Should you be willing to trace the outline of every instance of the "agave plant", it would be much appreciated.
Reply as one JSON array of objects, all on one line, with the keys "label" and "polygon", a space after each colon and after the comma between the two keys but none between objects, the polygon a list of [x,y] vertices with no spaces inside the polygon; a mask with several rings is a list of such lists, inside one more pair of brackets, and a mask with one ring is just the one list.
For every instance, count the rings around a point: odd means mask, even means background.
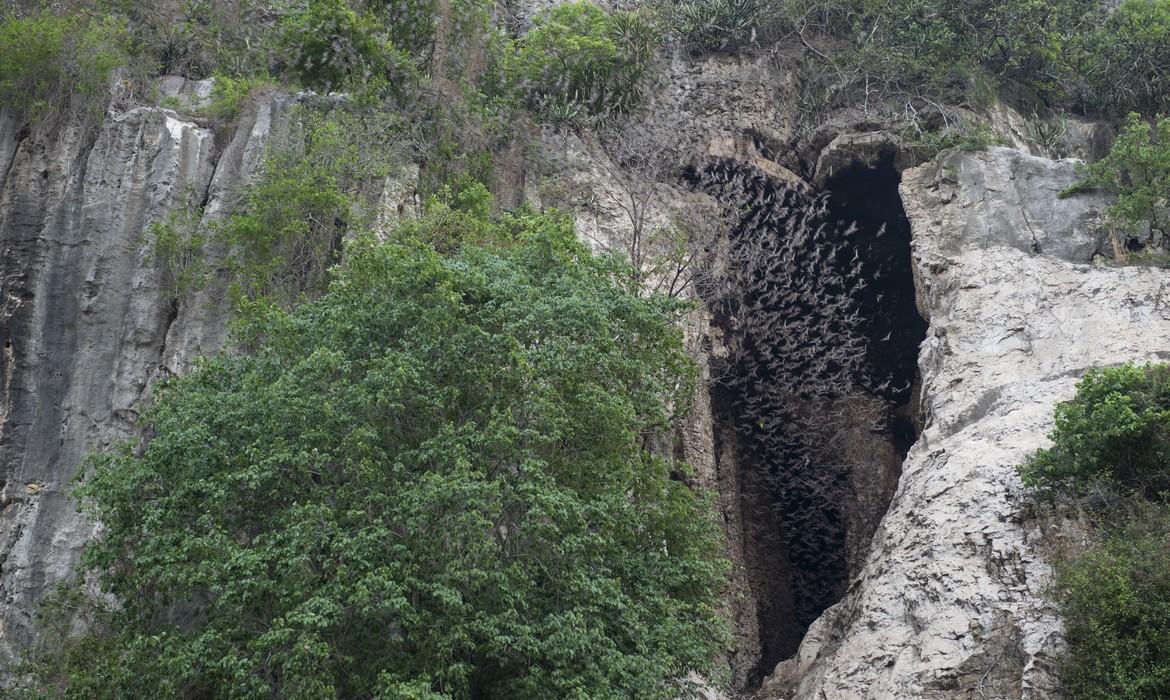
[{"label": "agave plant", "polygon": [[705,50],[718,50],[740,43],[749,38],[760,14],[760,8],[757,0],[689,0],[678,6],[679,26],[684,38]]}]

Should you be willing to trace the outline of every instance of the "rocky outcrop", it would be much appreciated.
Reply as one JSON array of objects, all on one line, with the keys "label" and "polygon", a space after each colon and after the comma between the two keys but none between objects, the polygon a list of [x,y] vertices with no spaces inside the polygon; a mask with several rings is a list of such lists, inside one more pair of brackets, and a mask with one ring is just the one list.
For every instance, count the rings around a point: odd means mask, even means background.
[{"label": "rocky outcrop", "polygon": [[[1050,570],[1037,552],[1038,526],[1029,521],[1014,465],[1045,440],[1054,403],[1072,395],[1076,379],[1086,367],[1157,357],[1170,338],[1165,275],[1154,270],[1091,265],[1094,258],[1111,251],[1098,222],[1103,199],[1088,194],[1060,201],[1056,194],[1075,179],[1074,166],[1006,149],[954,154],[905,173],[901,193],[912,224],[919,310],[931,323],[920,357],[921,383],[914,417],[926,426],[906,461],[890,508],[869,542],[897,474],[872,447],[872,431],[854,430],[847,459],[876,468],[851,473],[850,538],[845,545],[851,582],[844,598],[815,621],[795,658],[781,664],[760,693],[767,698],[1055,698],[1051,661],[1061,646],[1060,624],[1044,595]],[[35,602],[73,572],[81,547],[94,529],[66,497],[69,481],[87,452],[134,434],[140,405],[156,378],[186,371],[193,359],[223,346],[228,316],[222,288],[210,287],[177,299],[152,248],[147,225],[186,207],[198,207],[206,221],[225,216],[257,166],[270,135],[286,122],[292,97],[269,93],[241,120],[229,137],[169,110],[143,106],[109,113],[98,128],[68,127],[49,137],[33,135],[0,114],[0,675],[16,649],[30,641]],[[642,178],[621,151],[609,153],[586,134],[542,141],[541,154],[561,167],[562,193],[544,192],[530,171],[519,173],[531,201],[574,208],[580,235],[598,250],[621,250],[633,227],[655,230],[672,223],[725,226],[714,199],[688,189],[682,177],[689,164],[726,161],[760,171],[778,185],[809,194],[858,164],[905,166],[910,155],[889,124],[865,117],[798,138],[798,83],[775,57],[716,53],[699,62],[675,55],[658,90],[650,90],[644,119],[652,157]],[[709,392],[700,390],[680,447],[698,482],[715,489],[732,567],[726,607],[733,631],[727,673],[737,689],[752,684],[769,632],[758,613],[766,595],[783,600],[789,585],[761,534],[770,523],[753,518],[753,487],[731,425],[719,422]],[[688,345],[711,386],[727,341],[708,313],[698,309],[686,327]],[[385,228],[416,206],[415,172],[387,182],[377,220]],[[187,107],[207,98],[209,85],[167,79],[159,90]],[[626,200],[645,208],[631,217]]]},{"label": "rocky outcrop", "polygon": [[1059,200],[1058,193],[1076,179],[1074,165],[998,148],[976,154],[954,153],[904,174],[901,191],[913,228],[913,249],[920,309],[931,324],[918,361],[922,375],[921,412],[926,427],[905,462],[897,492],[873,540],[867,563],[842,599],[811,627],[796,657],[779,665],[760,697],[847,700],[867,698],[1059,698],[1052,662],[1062,648],[1061,623],[1045,594],[1052,573],[1040,553],[1038,525],[1027,518],[1026,499],[1014,467],[1047,440],[1054,404],[1073,396],[1076,380],[1088,368],[1126,361],[1170,359],[1170,279],[1163,270],[1090,264],[1105,245],[1099,214],[1105,202],[1094,194]]},{"label": "rocky outcrop", "polygon": [[205,298],[179,301],[166,283],[163,264],[155,254],[147,227],[186,207],[202,208],[207,217],[221,216],[257,163],[268,135],[287,110],[288,97],[268,95],[243,120],[226,146],[217,146],[214,132],[172,111],[149,106],[110,112],[98,127],[69,126],[51,135],[34,135],[7,115],[0,115],[0,438],[0,667],[8,669],[14,650],[31,641],[34,604],[73,572],[83,544],[93,534],[93,526],[67,497],[68,486],[87,452],[134,434],[141,401],[156,378],[184,369],[194,356],[216,350],[223,344],[228,314]]}]

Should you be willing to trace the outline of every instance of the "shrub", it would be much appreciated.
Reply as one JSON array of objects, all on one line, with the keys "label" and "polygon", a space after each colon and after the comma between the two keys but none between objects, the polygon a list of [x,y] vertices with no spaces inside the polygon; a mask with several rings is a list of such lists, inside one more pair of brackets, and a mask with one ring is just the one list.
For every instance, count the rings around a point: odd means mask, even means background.
[{"label": "shrub", "polygon": [[165,261],[173,259],[174,241],[184,241],[178,249],[187,263],[179,275],[180,287],[199,286],[212,270],[191,250],[209,242],[227,253],[222,263],[230,283],[229,292],[237,305],[256,302],[284,307],[321,294],[327,285],[329,269],[339,260],[344,235],[362,229],[370,207],[401,154],[377,140],[390,138],[398,126],[392,115],[367,114],[336,109],[326,112],[304,107],[289,120],[289,130],[272,134],[261,165],[227,218],[204,224],[189,221],[181,235],[158,229],[168,235],[156,239],[156,249]]},{"label": "shrub", "polygon": [[207,272],[203,255],[206,242],[205,232],[201,228],[202,211],[196,207],[187,207],[174,212],[164,221],[155,221],[148,225],[147,233],[152,240],[154,251],[164,268],[163,280],[168,290],[176,294],[182,294],[189,290],[201,287],[205,280]]},{"label": "shrub", "polygon": [[562,110],[557,105],[572,104],[581,105],[592,115],[605,115],[629,111],[640,98],[640,83],[655,53],[658,40],[657,33],[647,18],[639,12],[615,12],[610,15],[588,0],[577,0],[542,10],[533,20],[533,27],[519,41],[517,50],[509,63],[511,78],[527,95],[531,106],[548,115]]},{"label": "shrub", "polygon": [[[1026,483],[1076,496],[1088,495],[1090,487],[1107,487],[1092,495],[1109,497],[1091,511],[1106,531],[1100,541],[1086,550],[1060,555],[1056,562],[1056,597],[1065,626],[1068,649],[1061,661],[1061,678],[1065,695],[1071,700],[1159,700],[1170,696],[1170,511],[1165,500],[1170,484],[1170,365],[1126,365],[1089,371],[1079,385],[1074,400],[1057,405],[1052,448],[1039,451],[1020,469]],[[1116,488],[1134,491],[1130,499],[1117,499]]]},{"label": "shrub", "polygon": [[1057,159],[1065,157],[1066,145],[1066,138],[1069,134],[1067,113],[1057,112],[1048,117],[1043,117],[1035,112],[1024,126],[1025,139],[1030,143],[1040,148],[1042,152],[1052,158]]},{"label": "shrub", "polygon": [[[526,109],[515,85],[509,79],[505,66],[510,60],[511,40],[495,34],[491,47],[494,51],[480,89],[464,84],[458,97],[448,96],[421,102],[411,121],[420,127],[416,134],[416,158],[422,163],[418,189],[424,196],[433,193],[455,179],[466,176],[502,189],[514,186],[504,182],[511,169],[497,170],[497,159],[501,157],[507,162],[521,153],[535,132],[532,116]],[[552,121],[546,113],[540,118]]]},{"label": "shrub", "polygon": [[1170,0],[1123,0],[1117,7],[1079,39],[1079,52],[1072,52],[1079,60],[1070,67],[1076,77],[1082,77],[1081,98],[1086,104],[1108,115],[1121,115],[1133,110],[1149,114],[1159,111],[1170,112]]},{"label": "shrub", "polygon": [[67,658],[68,697],[352,697],[675,698],[681,693],[677,680],[707,668],[719,642],[718,592],[723,573],[708,502],[671,474],[685,468],[644,451],[650,437],[672,423],[694,376],[667,300],[631,297],[614,280],[612,263],[591,258],[564,219],[520,213],[497,236],[507,247],[463,246],[450,258],[414,241],[355,243],[326,296],[293,311],[266,315],[256,335],[265,339],[254,356],[220,354],[162,388],[145,418],[153,436],[137,451],[131,446],[94,457],[79,493],[104,529],[82,560],[119,604],[100,624],[105,640]]},{"label": "shrub", "polygon": [[1098,5],[1092,0],[1024,0],[859,0],[852,32],[860,38],[859,51],[864,67],[911,93],[925,86],[930,93],[955,101],[975,97],[980,75],[989,75],[1024,85],[1041,96],[1057,97],[1063,88],[1063,46],[1070,37],[1078,36],[1086,16]]},{"label": "shrub", "polygon": [[[436,36],[435,18],[438,8],[435,0],[368,0],[367,4],[374,15],[385,24],[390,39],[394,45],[418,56],[430,57],[433,50]],[[456,6],[463,0],[455,0],[450,6]]]},{"label": "shrub", "polygon": [[755,30],[760,14],[760,8],[757,0],[688,0],[675,7],[677,30],[687,42],[704,50],[713,50],[733,48],[749,39]]},{"label": "shrub", "polygon": [[752,32],[797,37],[814,58],[807,63],[815,70],[831,67],[832,79],[826,87],[845,102],[888,100],[923,108],[947,104],[984,104],[1002,90],[1033,109],[1038,105],[1118,116],[1134,109],[1148,114],[1170,108],[1170,0],[1123,0],[1119,4],[1090,0],[788,0],[760,5],[755,11],[747,0],[688,0],[680,5],[676,27],[706,46],[733,45]]},{"label": "shrub", "polygon": [[273,3],[262,0],[182,0],[169,7],[138,0],[124,2],[124,10],[135,30],[135,44],[143,58],[156,60],[159,74],[176,74],[195,79],[202,79],[213,75],[240,79],[267,75],[272,68],[274,28],[282,14],[288,12],[287,3]]},{"label": "shrub", "polygon": [[261,86],[271,84],[269,80],[262,78],[234,78],[225,74],[216,74],[214,80],[209,101],[202,110],[206,115],[220,122],[230,122],[235,120],[239,115],[247,100],[254,90]]},{"label": "shrub", "polygon": [[0,21],[0,104],[14,108],[33,121],[52,121],[69,109],[91,114],[102,112],[109,96],[111,71],[127,62],[125,50],[126,27],[114,17],[92,18],[78,14],[59,16],[45,11],[26,17],[10,17]]},{"label": "shrub", "polygon": [[1132,230],[1145,222],[1170,230],[1170,124],[1170,117],[1161,116],[1151,125],[1132,112],[1107,156],[1084,169],[1084,178],[1070,189],[1069,193],[1091,188],[1101,188],[1118,196],[1117,202],[1105,212],[1111,223],[1124,230]]},{"label": "shrub", "polygon": [[1062,678],[1065,695],[1069,700],[1161,700],[1170,696],[1170,514],[1163,508],[1148,506],[1140,509],[1137,517],[1110,534],[1104,541],[1074,558],[1057,563],[1057,588],[1069,649],[1062,662]]},{"label": "shrub", "polygon": [[1144,365],[1125,364],[1117,367],[1090,370],[1080,382],[1073,400],[1059,404],[1055,412],[1055,427],[1051,435],[1052,447],[1037,451],[1020,470],[1027,485],[1077,492],[1084,491],[1092,482],[1102,480],[1153,497],[1170,490],[1170,364]]},{"label": "shrub", "polygon": [[371,14],[355,12],[345,0],[310,0],[303,8],[286,16],[281,22],[279,45],[293,75],[305,86],[326,91],[343,87],[370,84],[391,86],[401,83],[408,71],[409,58],[381,34],[383,29]]},{"label": "shrub", "polygon": [[1006,144],[1006,140],[994,132],[988,124],[980,121],[964,120],[935,131],[928,131],[918,134],[908,134],[908,141],[916,150],[919,156],[925,159],[933,158],[943,151],[955,148],[968,153],[983,151],[993,146]]},{"label": "shrub", "polygon": [[215,233],[216,237],[233,247],[234,255],[231,265],[236,281],[236,293],[253,299],[263,296],[281,304],[293,303],[301,294],[324,288],[329,267],[337,261],[343,235],[350,217],[350,201],[341,191],[333,173],[308,159],[285,153],[275,153],[268,158],[262,172],[247,189],[240,211],[232,215]]},{"label": "shrub", "polygon": [[[289,119],[290,128],[273,133],[258,171],[241,192],[233,210],[225,218],[203,221],[202,211],[192,208],[150,225],[148,231],[170,287],[178,293],[203,287],[214,273],[226,279],[230,295],[237,308],[274,306],[285,308],[325,291],[330,267],[338,261],[346,232],[362,230],[370,205],[401,155],[387,145],[370,146],[393,133],[398,126],[392,115],[351,113],[338,108],[326,113],[303,107]],[[221,252],[222,258],[210,260],[204,258],[207,247]]]},{"label": "shrub", "polygon": [[394,233],[395,237],[418,240],[441,253],[454,253],[465,245],[504,244],[499,236],[508,229],[491,222],[493,201],[490,193],[482,183],[468,176],[461,176],[444,185],[427,198],[424,210],[425,215],[419,219],[407,221]]}]

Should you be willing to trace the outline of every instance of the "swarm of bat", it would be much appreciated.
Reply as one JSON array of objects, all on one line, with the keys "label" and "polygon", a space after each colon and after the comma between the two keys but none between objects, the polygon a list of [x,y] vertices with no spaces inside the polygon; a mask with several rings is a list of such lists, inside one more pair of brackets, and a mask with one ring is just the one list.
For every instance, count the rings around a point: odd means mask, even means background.
[{"label": "swarm of bat", "polygon": [[[839,434],[846,420],[838,407],[852,395],[865,394],[887,401],[888,413],[909,401],[923,325],[903,321],[915,311],[906,240],[893,241],[884,224],[860,226],[843,218],[829,191],[813,197],[782,185],[738,162],[717,162],[691,173],[693,183],[725,204],[735,222],[719,255],[724,256],[702,293],[724,331],[728,351],[719,391],[722,419],[736,427],[740,457],[764,472],[771,498],[753,500],[771,503],[778,512],[767,514],[767,522],[779,522],[775,546],[787,547],[797,623],[805,627],[842,594],[848,575],[844,544],[851,468],[842,457]],[[881,434],[886,426],[880,421],[871,428]]]}]

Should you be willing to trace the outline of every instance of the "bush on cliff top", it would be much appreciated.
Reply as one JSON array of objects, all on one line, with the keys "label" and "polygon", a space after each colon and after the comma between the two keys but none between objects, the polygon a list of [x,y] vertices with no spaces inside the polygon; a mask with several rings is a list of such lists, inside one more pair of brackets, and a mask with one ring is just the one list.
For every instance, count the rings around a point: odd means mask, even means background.
[{"label": "bush on cliff top", "polygon": [[32,120],[56,123],[56,118],[71,109],[82,115],[102,112],[107,98],[112,70],[127,63],[125,48],[127,33],[125,25],[114,17],[95,18],[81,14],[57,15],[44,11],[24,17],[16,16],[0,19],[0,106],[13,109]]},{"label": "bush on cliff top", "polygon": [[[522,212],[489,222],[481,190],[453,193],[442,215],[399,232],[389,244],[356,242],[325,296],[287,313],[272,310],[251,319],[250,335],[260,340],[255,356],[219,354],[163,388],[146,416],[150,440],[94,457],[80,493],[104,531],[85,551],[84,566],[121,605],[97,617],[98,632],[50,671],[64,675],[67,697],[412,698],[676,698],[687,673],[705,670],[721,642],[717,609],[722,569],[708,501],[677,478],[684,466],[648,453],[649,436],[665,430],[688,395],[692,370],[671,317],[679,308],[664,298],[640,299],[624,291],[617,262],[592,258],[563,217]],[[441,235],[455,215],[480,221],[469,239]],[[442,256],[420,239],[443,240],[452,255]]]},{"label": "bush on cliff top", "polygon": [[818,108],[883,104],[903,110],[911,121],[959,106],[982,106],[1001,93],[1035,110],[1065,110],[1117,119],[1134,110],[1147,115],[1170,109],[1170,0],[1123,0],[1117,4],[1091,0],[781,0],[757,5],[718,0],[683,0],[677,4],[678,26],[691,43],[711,47],[734,46],[752,38],[762,49],[778,39],[788,46],[803,46],[807,53],[803,63],[808,119],[817,125]]},{"label": "bush on cliff top", "polygon": [[533,27],[516,42],[515,53],[505,61],[509,77],[526,97],[530,105],[545,117],[568,114],[570,107],[595,116],[606,116],[630,110],[640,99],[641,81],[658,46],[658,35],[653,25],[642,13],[635,11],[619,11],[608,13],[588,0],[579,0],[544,9],[533,19]]},{"label": "bush on cliff top", "polygon": [[674,7],[674,29],[692,48],[704,50],[720,50],[731,49],[753,38],[761,15],[760,3],[756,0],[686,0]]},{"label": "bush on cliff top", "polygon": [[1089,30],[1068,43],[1063,68],[1067,80],[1075,86],[1075,94],[1089,109],[1106,115],[1121,116],[1132,110],[1147,114],[1170,111],[1170,0],[1124,0],[1102,18],[1096,14]]},{"label": "bush on cliff top", "polygon": [[344,0],[314,0],[282,19],[278,44],[291,72],[303,86],[325,91],[382,84],[391,87],[401,84],[405,76],[410,73],[411,61],[409,53],[398,49],[388,38],[384,27],[373,13],[355,10]]}]

